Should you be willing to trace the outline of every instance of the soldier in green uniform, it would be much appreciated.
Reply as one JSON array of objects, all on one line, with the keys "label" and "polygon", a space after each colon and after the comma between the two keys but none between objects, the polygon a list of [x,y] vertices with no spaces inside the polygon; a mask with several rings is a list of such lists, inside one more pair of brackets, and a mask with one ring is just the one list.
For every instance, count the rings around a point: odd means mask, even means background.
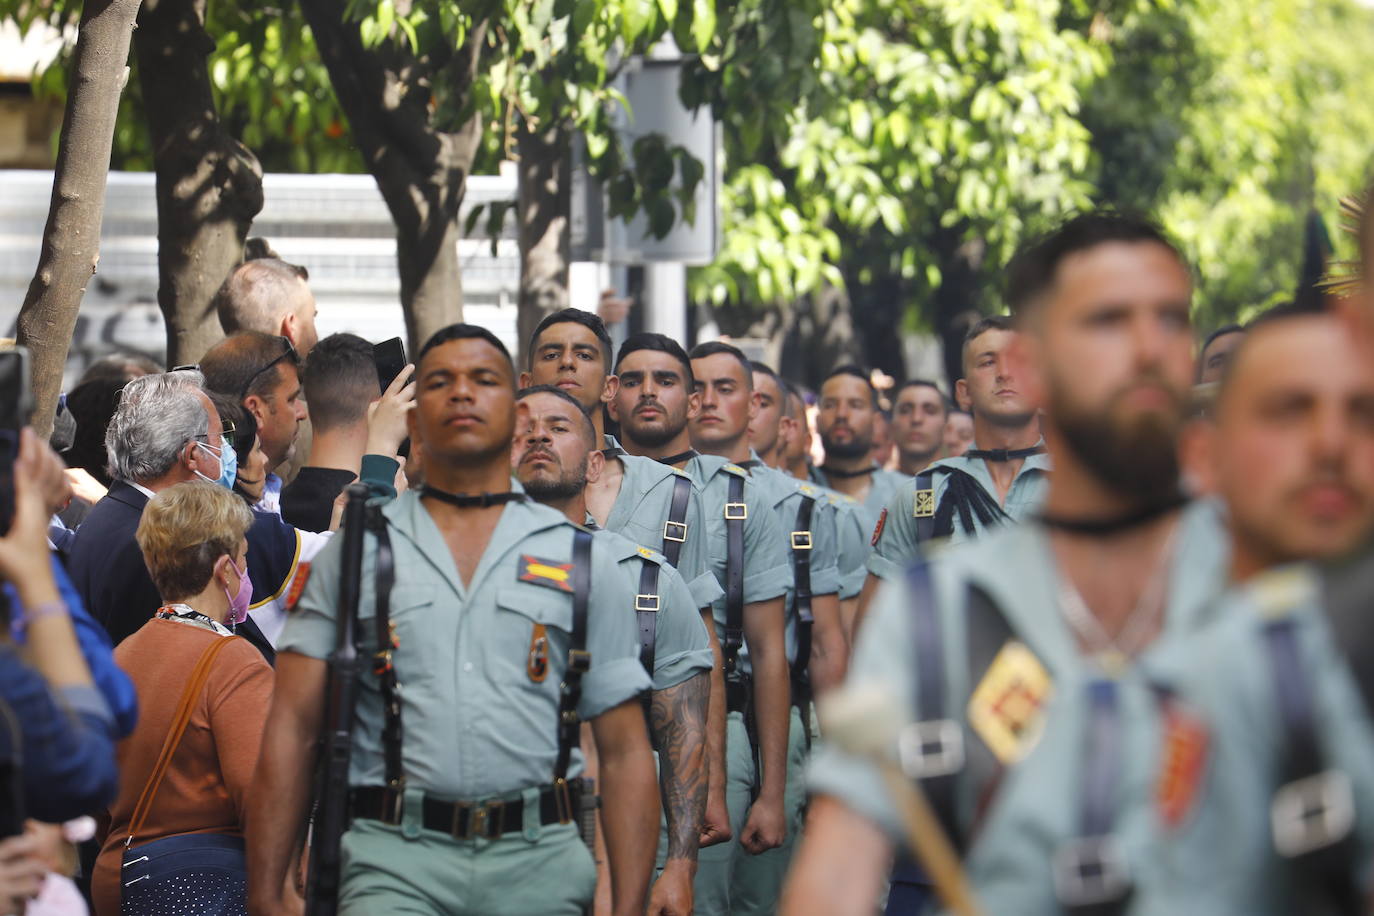
[{"label": "soldier in green uniform", "polygon": [[[712,739],[719,742],[726,761],[723,771],[712,770],[711,779],[723,779],[732,839],[701,851],[695,888],[697,913],[729,913],[731,876],[742,850],[755,855],[783,844],[786,836],[785,797],[790,695],[786,650],[784,597],[793,576],[781,524],[746,470],[720,457],[700,455],[690,447],[688,421],[701,409],[688,357],[675,341],[658,334],[635,334],[626,340],[617,355],[618,392],[608,405],[611,417],[619,423],[625,450],[684,468],[697,481],[702,494],[711,562],[725,595],[712,608],[725,682],[724,703],[712,708]],[[746,643],[751,671],[746,675],[739,657]]]},{"label": "soldier in green uniform", "polygon": [[[809,670],[814,667],[827,687],[838,679],[846,652],[839,611],[836,547],[832,513],[810,485],[804,493],[797,482],[767,468],[750,448],[749,427],[757,421],[761,399],[754,388],[752,366],[739,350],[721,341],[699,344],[690,354],[700,409],[689,425],[693,446],[706,455],[720,456],[746,469],[764,501],[776,515],[792,558],[793,577],[787,595],[787,658],[792,675],[785,808],[787,834],[782,846],[754,855],[740,855],[733,868],[730,891],[730,909],[733,914],[774,913],[800,823],[805,794],[802,772],[806,762],[811,699]],[[747,645],[740,652],[739,665],[746,675],[751,672]]]},{"label": "soldier in green uniform", "polygon": [[[857,501],[813,482],[835,517],[837,545],[838,596],[840,600],[842,629],[847,645],[852,644],[853,622],[857,614],[857,606],[867,573],[865,564],[870,550],[872,529],[866,529],[862,508]],[[810,434],[805,405],[801,392],[791,383],[778,379],[782,392],[782,413],[777,447],[763,455],[764,461],[784,475],[802,480],[810,480],[811,468],[805,456],[809,448]]]},{"label": "soldier in green uniform", "polygon": [[[528,346],[528,369],[521,374],[521,386],[554,385],[577,400],[592,419],[599,440],[604,440],[602,472],[586,486],[586,500],[589,514],[601,528],[619,533],[638,545],[648,546],[664,555],[688,584],[703,615],[724,594],[707,555],[706,525],[703,520],[701,494],[688,473],[670,464],[627,453],[613,437],[605,433],[605,404],[614,396],[620,381],[612,372],[611,341],[600,316],[569,307],[550,314],[535,329]],[[729,834],[723,778],[711,780],[701,844],[721,843]],[[717,671],[712,691],[723,692],[724,683]],[[724,756],[713,762],[718,773],[724,771]],[[713,652],[720,654],[712,627]],[[723,746],[712,749],[723,756]]]},{"label": "soldier in green uniform", "polygon": [[[344,837],[339,913],[494,914],[579,914],[592,900],[596,868],[572,821],[578,809],[576,723],[590,720],[601,764],[601,796],[615,913],[643,913],[652,862],[659,798],[640,699],[651,683],[640,662],[633,618],[603,611],[630,602],[617,556],[554,510],[531,502],[510,478],[510,453],[517,420],[513,367],[501,342],[483,328],[456,324],[435,334],[420,352],[411,436],[424,450],[426,485],[383,506],[380,524],[369,527],[361,576],[359,652],[375,662],[360,681],[349,789],[351,825]],[[338,540],[317,557],[309,583],[280,640],[275,701],[267,723],[248,819],[251,910],[264,914],[300,912],[303,904],[288,876],[309,813],[312,764],[325,701],[325,657],[334,649],[341,552]]]},{"label": "soldier in green uniform", "polygon": [[[1363,912],[1374,833],[1374,734],[1371,730],[1371,630],[1367,612],[1374,593],[1374,564],[1367,546],[1374,531],[1374,362],[1348,321],[1335,313],[1307,313],[1280,309],[1257,318],[1230,357],[1209,420],[1196,428],[1185,454],[1193,476],[1224,499],[1232,547],[1230,578],[1243,584],[1215,614],[1216,623],[1193,640],[1191,659],[1179,665],[1195,682],[1190,691],[1216,724],[1207,797],[1216,799],[1194,826],[1189,840],[1216,851],[1213,912],[1317,914]],[[1325,561],[1321,568],[1289,566],[1300,559]]]},{"label": "soldier in green uniform", "polygon": [[[692,913],[692,888],[706,798],[706,722],[713,657],[706,624],[682,578],[662,555],[603,528],[594,535],[611,546],[624,574],[626,593],[634,598],[622,611],[633,615],[640,635],[640,658],[653,679],[653,691],[647,708],[653,744],[658,750],[660,789],[665,821],[649,912],[655,916]],[[519,403],[525,407],[528,426],[519,434],[514,455],[516,476],[532,499],[559,510],[573,522],[587,520],[585,488],[605,466],[591,419],[576,400],[561,389],[538,385],[518,392]]]},{"label": "soldier in green uniform", "polygon": [[[1164,880],[1175,841],[1196,810],[1202,775],[1197,758],[1207,727],[1174,687],[1182,678],[1169,664],[1184,653],[1226,580],[1224,540],[1214,508],[1203,502],[1181,510],[1176,450],[1191,376],[1190,273],[1173,244],[1153,225],[1111,213],[1079,216],[1019,255],[1007,285],[1021,333],[1012,352],[1018,375],[1032,403],[1046,406],[1045,439],[1055,465],[1042,516],[945,550],[880,589],[857,642],[846,689],[867,690],[891,703],[907,726],[893,739],[889,757],[920,782],[947,831],[963,852],[967,873],[986,913],[1198,913],[1188,886]],[[784,903],[786,913],[870,913],[901,823],[874,760],[832,745],[819,753],[811,774],[817,797]]]},{"label": "soldier in green uniform", "polygon": [[1010,366],[1009,350],[1017,334],[1008,317],[994,316],[981,319],[970,328],[963,345],[964,378],[957,382],[959,397],[971,405],[975,430],[974,445],[961,456],[939,460],[899,485],[872,535],[873,549],[866,564],[870,575],[859,603],[859,622],[880,580],[898,578],[919,558],[923,544],[939,538],[954,544],[970,539],[995,526],[1030,516],[1043,501],[1050,467],[1040,435],[1039,417],[1021,390]]},{"label": "soldier in green uniform", "polygon": [[854,499],[861,505],[864,526],[871,535],[882,510],[890,501],[896,487],[905,479],[902,475],[881,468],[871,459],[875,418],[878,414],[877,394],[866,372],[856,366],[846,365],[835,368],[824,380],[820,388],[816,423],[825,453],[824,464],[811,470],[811,481]]}]

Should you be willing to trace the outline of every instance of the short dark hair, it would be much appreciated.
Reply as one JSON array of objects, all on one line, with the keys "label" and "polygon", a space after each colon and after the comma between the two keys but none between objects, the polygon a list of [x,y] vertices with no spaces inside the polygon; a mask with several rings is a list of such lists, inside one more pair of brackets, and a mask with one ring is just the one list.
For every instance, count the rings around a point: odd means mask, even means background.
[{"label": "short dark hair", "polygon": [[603,320],[597,314],[574,308],[564,308],[548,315],[539,322],[530,338],[527,355],[527,363],[532,366],[537,342],[544,331],[554,325],[561,323],[576,323],[590,330],[595,336],[600,344],[604,362],[609,370],[612,355],[613,345]]},{"label": "short dark hair", "polygon": [[731,356],[739,363],[742,368],[746,384],[751,391],[753,384],[752,377],[753,367],[749,359],[738,348],[722,341],[717,340],[698,343],[689,353],[690,358],[694,360],[720,354]]},{"label": "short dark hair", "polygon": [[[234,427],[231,443],[241,469],[246,467],[257,435],[256,421],[252,412],[246,409],[231,396],[219,392],[207,391],[207,395],[216,408],[222,423],[232,423]],[[235,492],[243,494],[235,485]],[[222,444],[230,437],[223,437]]]},{"label": "short dark hair", "polygon": [[[240,398],[251,396],[265,396],[275,385],[280,375],[279,365],[286,364],[299,369],[298,357],[286,338],[257,331],[239,331],[212,347],[202,358],[199,368],[205,379],[205,389]],[[275,361],[271,372],[263,371]]]},{"label": "short dark hair", "polygon": [[495,334],[485,327],[464,323],[455,323],[436,331],[423,345],[416,360],[417,366],[430,351],[441,345],[458,340],[479,339],[488,342],[504,356],[514,375],[514,365],[506,346]]},{"label": "short dark hair", "polygon": [[1152,243],[1166,247],[1182,264],[1186,262],[1179,248],[1157,224],[1141,216],[1109,210],[1096,210],[1075,216],[1062,223],[1052,231],[1033,240],[1018,252],[1007,268],[1005,298],[1013,314],[1019,316],[1054,284],[1059,267],[1068,256],[1110,243]]},{"label": "short dark hair", "polygon": [[351,333],[336,333],[319,340],[306,359],[302,374],[302,384],[312,426],[318,431],[352,426],[366,419],[368,406],[381,392],[371,343]]},{"label": "short dark hair", "polygon": [[625,358],[632,353],[643,350],[653,351],[666,353],[681,363],[685,376],[685,382],[689,388],[694,388],[695,380],[689,357],[680,344],[666,335],[650,332],[641,332],[631,335],[623,342],[617,354],[615,367],[617,374]]},{"label": "short dark hair", "polygon": [[1247,329],[1239,323],[1231,323],[1219,327],[1206,336],[1199,351],[1200,355],[1206,351],[1208,347],[1219,338],[1235,333],[1243,333]]},{"label": "short dark hair", "polygon": [[923,378],[912,378],[904,381],[894,389],[892,399],[894,406],[901,393],[908,388],[928,388],[934,391],[938,397],[944,411],[948,413],[951,406],[947,398],[936,382]]},{"label": "short dark hair", "polygon": [[585,437],[591,447],[595,448],[597,443],[595,425],[589,412],[582,406],[580,402],[563,389],[553,385],[542,384],[519,389],[516,394],[517,402],[535,394],[548,394],[553,395],[565,401],[574,408],[584,422]]},{"label": "short dark hair", "polygon": [[874,408],[878,408],[878,394],[872,383],[869,372],[855,364],[842,364],[831,370],[822,380],[821,387],[834,378],[842,375],[854,377],[861,380],[868,387]]}]

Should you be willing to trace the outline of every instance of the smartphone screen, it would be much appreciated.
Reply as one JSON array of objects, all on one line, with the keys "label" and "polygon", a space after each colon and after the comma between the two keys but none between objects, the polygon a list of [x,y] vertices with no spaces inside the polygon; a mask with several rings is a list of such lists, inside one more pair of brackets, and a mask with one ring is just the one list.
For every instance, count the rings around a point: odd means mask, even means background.
[{"label": "smartphone screen", "polygon": [[407,363],[403,342],[399,336],[373,345],[373,355],[380,386],[380,391],[384,392],[401,372]]}]

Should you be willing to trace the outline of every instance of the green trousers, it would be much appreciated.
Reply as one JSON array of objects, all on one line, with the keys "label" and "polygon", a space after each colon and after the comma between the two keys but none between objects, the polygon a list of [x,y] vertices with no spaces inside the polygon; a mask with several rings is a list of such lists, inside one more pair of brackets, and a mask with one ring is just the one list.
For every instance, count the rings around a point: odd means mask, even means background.
[{"label": "green trousers", "polygon": [[807,753],[806,736],[798,707],[792,706],[790,718],[784,808],[787,830],[784,842],[780,847],[753,856],[741,849],[733,872],[730,893],[731,912],[736,916],[751,916],[775,913],[783,885],[802,826],[802,815],[806,799],[805,772]]},{"label": "green trousers", "polygon": [[781,886],[789,864],[805,798],[804,775],[805,736],[798,710],[794,706],[790,717],[787,782],[785,788],[785,811],[787,831],[783,846],[758,856],[747,853],[739,843],[747,818],[754,776],[753,754],[741,713],[730,713],[727,719],[727,767],[726,798],[732,832],[731,841],[701,850],[694,888],[696,916],[728,916],[745,913],[770,913],[775,911]]},{"label": "green trousers", "polygon": [[580,916],[593,899],[596,877],[592,856],[572,825],[526,825],[525,831],[493,840],[479,839],[462,841],[406,823],[398,827],[371,820],[356,820],[342,839],[343,877],[339,909],[340,916],[372,916],[400,914],[407,916]]}]

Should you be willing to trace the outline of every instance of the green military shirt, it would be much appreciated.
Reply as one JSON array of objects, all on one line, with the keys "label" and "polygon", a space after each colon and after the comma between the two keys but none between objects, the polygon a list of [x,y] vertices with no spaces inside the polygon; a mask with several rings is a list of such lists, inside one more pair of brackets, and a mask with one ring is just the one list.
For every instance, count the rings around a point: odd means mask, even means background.
[{"label": "green military shirt", "polygon": [[[391,598],[391,618],[399,644],[394,656],[403,713],[403,768],[409,786],[446,799],[481,800],[551,783],[557,753],[559,691],[569,648],[573,597],[563,572],[572,561],[574,526],[559,512],[531,501],[506,504],[470,583],[462,583],[446,541],[414,490],[384,505],[397,575]],[[587,642],[592,667],[583,677],[579,713],[586,721],[649,690],[650,679],[639,662],[635,622],[631,613],[602,613],[600,608],[633,606],[616,550],[594,540]],[[323,659],[334,649],[343,538],[335,538],[316,558],[304,594],[285,627],[277,650]],[[377,678],[369,672],[360,678],[350,785],[383,785],[383,709]],[[376,650],[374,596],[375,538],[368,536],[364,553],[360,608],[361,654],[369,658]],[[540,665],[535,655],[546,648],[546,664]]]},{"label": "green military shirt", "polygon": [[[593,536],[606,545],[616,561],[624,581],[624,592],[628,600],[622,608],[631,621],[638,621],[635,605],[644,564],[648,563],[659,567],[658,590],[658,610],[655,616],[655,650],[653,690],[664,690],[677,685],[703,671],[709,671],[714,663],[707,630],[693,595],[676,569],[658,552],[636,544],[613,531],[599,530]],[[609,612],[609,607],[597,607],[598,612]]]},{"label": "green military shirt", "polygon": [[855,598],[860,594],[867,575],[866,562],[870,552],[873,528],[865,526],[865,516],[859,503],[847,496],[825,488],[819,488],[835,512],[838,554],[839,596],[843,601]]},{"label": "green military shirt", "polygon": [[[917,479],[906,478],[896,489],[890,502],[867,563],[868,571],[884,579],[898,578],[919,558],[918,514]],[[1049,457],[1043,453],[1025,458],[1011,486],[1002,509],[1013,520],[1025,519],[1039,509],[1048,487]],[[995,502],[997,492],[984,459],[972,459],[961,456],[936,461],[926,470],[937,469],[933,476],[933,502],[924,511],[935,511],[942,503],[948,490],[951,474],[938,472],[938,468],[950,468],[969,474]],[[985,530],[974,516],[974,532],[965,531],[955,511],[953,530],[946,540],[953,545],[976,537]]]},{"label": "green military shirt", "polygon": [[[686,473],[649,458],[626,454],[614,437],[607,435],[605,439],[608,450],[618,453],[607,456],[607,460],[620,460],[623,470],[621,486],[604,528],[621,534],[634,543],[662,552],[664,548],[665,524],[669,517],[675,479]],[[700,493],[694,482],[685,517],[686,539],[681,546],[676,568],[690,589],[699,609],[707,607],[722,594],[709,564]]]},{"label": "green military shirt", "polygon": [[[980,757],[971,750],[980,741],[1007,752],[1005,773],[998,778],[982,766],[975,786],[967,764],[956,780],[953,799],[956,822],[964,836],[978,824],[964,861],[985,913],[1061,914],[1050,863],[1061,846],[1079,835],[1089,683],[1104,677],[1094,661],[1080,654],[1074,634],[1060,612],[1059,585],[1047,530],[1030,523],[1004,528],[941,553],[930,560],[931,586],[941,633],[940,654],[945,661],[945,716],[961,724],[967,761]],[[1126,912],[1132,914],[1202,912],[1162,879],[1170,836],[1155,809],[1155,794],[1162,764],[1158,676],[1204,624],[1208,603],[1223,591],[1226,572],[1226,539],[1214,506],[1199,503],[1185,510],[1170,559],[1164,633],[1115,679],[1121,733],[1113,830],[1138,886]],[[908,580],[902,577],[883,584],[857,641],[847,687],[876,691],[890,700],[903,722],[913,722],[917,700],[913,596]],[[829,746],[818,751],[810,775],[812,790],[834,796],[899,840],[904,836],[897,809],[872,762]],[[979,588],[1004,615],[1016,639],[1033,654],[1038,672],[1001,655],[971,684],[966,611],[971,586]]]},{"label": "green military shirt", "polygon": [[[838,546],[834,507],[818,488],[760,464],[750,468],[750,480],[756,484],[766,503],[771,504],[781,529],[790,562],[794,559],[792,546],[793,534],[797,532],[798,510],[804,497],[815,500],[809,529],[811,548],[810,585],[813,596],[835,594],[839,592]],[[795,663],[798,649],[797,632],[798,619],[795,609],[795,576],[789,576],[785,598],[786,618],[786,650],[789,663]],[[751,671],[745,648],[740,653],[744,671]]]},{"label": "green military shirt", "polygon": [[[871,474],[871,485],[863,502],[854,501],[859,505],[859,514],[866,537],[871,536],[883,509],[891,502],[894,492],[901,483],[909,479],[905,474],[878,468]],[[829,488],[830,484],[823,470],[813,465],[810,470],[810,477],[813,483]]]},{"label": "green military shirt", "polygon": [[707,552],[712,570],[722,591],[720,595],[711,605],[718,638],[723,639],[726,620],[727,530],[725,511],[729,496],[729,482],[732,477],[743,479],[743,500],[747,508],[743,534],[744,559],[743,600],[745,605],[784,596],[793,577],[783,530],[767,500],[743,468],[717,456],[698,455],[687,463],[686,469],[700,489],[707,534]]}]

